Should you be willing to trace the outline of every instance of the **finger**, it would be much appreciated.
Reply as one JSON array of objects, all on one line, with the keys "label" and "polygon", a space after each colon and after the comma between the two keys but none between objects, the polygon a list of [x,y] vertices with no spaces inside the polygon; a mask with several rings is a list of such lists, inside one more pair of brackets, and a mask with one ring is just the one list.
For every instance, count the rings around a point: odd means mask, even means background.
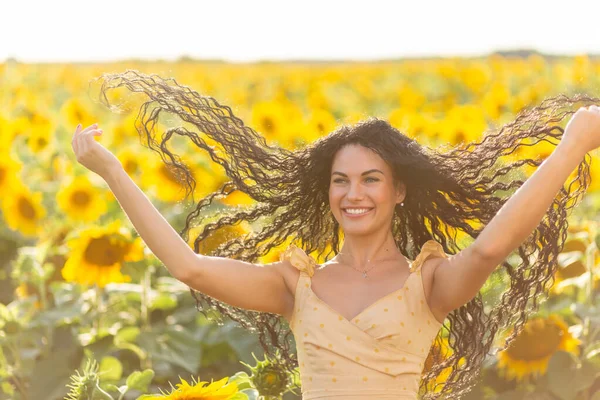
[{"label": "finger", "polygon": [[87,127],[82,131],[79,133],[84,133],[88,131],[93,129],[97,129],[98,125],[96,122],[95,124],[93,124]]},{"label": "finger", "polygon": [[81,128],[81,124],[78,124],[74,133],[72,137],[72,146],[75,152],[77,152],[77,143],[76,139],[78,134],[79,134]]},{"label": "finger", "polygon": [[95,129],[88,131],[83,134],[82,136],[97,136],[101,134],[103,132],[102,129]]},{"label": "finger", "polygon": [[88,146],[87,141],[85,140],[80,140],[78,144],[79,146],[79,155],[81,156],[85,154],[87,150]]},{"label": "finger", "polygon": [[87,148],[88,147],[83,144],[86,142],[86,137],[98,131],[97,129],[93,129],[91,130],[83,131],[77,135],[74,139],[74,145],[77,146],[78,152],[79,154],[83,154],[83,153]]}]

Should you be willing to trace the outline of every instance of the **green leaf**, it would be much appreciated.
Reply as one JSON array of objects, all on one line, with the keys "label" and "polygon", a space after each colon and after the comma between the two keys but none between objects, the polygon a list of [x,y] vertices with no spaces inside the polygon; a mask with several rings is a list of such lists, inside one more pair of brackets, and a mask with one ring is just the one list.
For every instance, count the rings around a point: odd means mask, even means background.
[{"label": "green leaf", "polygon": [[595,365],[589,362],[583,361],[581,367],[577,369],[576,375],[574,381],[574,386],[577,392],[584,390],[590,387],[594,382],[598,370]]},{"label": "green leaf", "polygon": [[242,393],[246,395],[248,400],[258,400],[259,396],[259,393],[257,389],[253,388],[249,388],[247,389],[241,390],[241,394]]},{"label": "green leaf", "polygon": [[[228,398],[227,400],[243,400],[256,399],[256,397],[250,397],[249,394],[244,391],[239,391],[239,392]],[[257,393],[256,389],[250,389],[253,391]]]},{"label": "green leaf", "polygon": [[150,309],[155,310],[153,309],[168,310],[175,308],[178,304],[176,296],[169,293],[160,293],[153,299],[150,305]]},{"label": "green leaf", "polygon": [[586,359],[589,359],[597,356],[600,355],[600,341],[596,341],[591,343],[584,349],[583,353]]},{"label": "green leaf", "polygon": [[162,332],[144,332],[140,334],[138,341],[139,345],[149,353],[153,360],[157,360],[166,361],[170,363],[181,367],[193,374],[195,374],[200,367],[200,363],[202,352],[201,342],[190,332],[186,330],[176,331],[174,327],[169,327],[169,330]]},{"label": "green leaf", "polygon": [[10,395],[12,397],[14,393],[14,390],[12,384],[8,382],[2,382],[2,385],[1,383],[0,387],[3,393]]},{"label": "green leaf", "polygon": [[511,390],[510,391],[504,392],[502,393],[498,396],[493,399],[495,400],[524,400],[527,393],[521,391]]},{"label": "green leaf", "polygon": [[140,333],[140,328],[134,326],[131,326],[120,329],[116,335],[114,340],[116,344],[120,342],[125,342],[134,343]]},{"label": "green leaf", "polygon": [[123,367],[120,361],[115,357],[110,356],[106,356],[101,359],[99,367],[99,372],[101,379],[117,381],[121,379],[123,371]]},{"label": "green leaf", "polygon": [[575,357],[570,353],[563,351],[558,351],[550,358],[547,369],[548,389],[562,400],[573,400],[576,394],[573,385],[573,381],[575,377],[575,369],[577,361]]},{"label": "green leaf", "polygon": [[[124,393],[121,391],[121,387],[114,385],[116,384],[108,383],[103,383],[102,386],[106,391],[113,392],[115,392]],[[124,384],[123,388],[127,388],[126,384],[125,386]]]},{"label": "green leaf", "polygon": [[53,334],[53,347],[51,353],[45,358],[37,360],[32,370],[28,371],[31,377],[35,378],[30,380],[29,399],[47,399],[62,398],[67,394],[68,390],[66,387],[74,370],[80,367],[83,356],[83,349],[77,345],[77,342],[71,332],[71,327],[56,327]]},{"label": "green leaf", "polygon": [[145,392],[148,390],[148,386],[151,382],[154,377],[154,371],[150,369],[147,369],[142,372],[138,371],[134,371],[131,375],[129,375],[126,381],[126,384],[129,388],[141,391],[141,392]]},{"label": "green leaf", "polygon": [[576,398],[577,393],[591,386],[593,383],[598,370],[594,364],[585,360],[579,365],[578,359],[571,353],[563,351],[557,351],[551,358],[548,365],[547,374],[547,384],[550,391],[562,400],[572,400]]},{"label": "green leaf", "polygon": [[230,383],[233,382],[235,383],[240,391],[244,389],[251,388],[252,388],[252,384],[249,376],[245,371],[241,371],[231,376],[228,382]]}]

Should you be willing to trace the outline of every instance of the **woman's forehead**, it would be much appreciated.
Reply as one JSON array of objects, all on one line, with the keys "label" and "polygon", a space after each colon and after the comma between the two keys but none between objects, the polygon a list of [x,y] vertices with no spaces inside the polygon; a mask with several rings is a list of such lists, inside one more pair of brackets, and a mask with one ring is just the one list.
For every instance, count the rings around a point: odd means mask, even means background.
[{"label": "woman's forehead", "polygon": [[362,146],[356,145],[351,146],[347,146],[341,149],[335,154],[332,165],[332,171],[343,169],[347,171],[340,171],[345,173],[352,172],[356,172],[360,173],[373,168],[384,170],[387,166],[385,162],[378,154],[371,150]]}]

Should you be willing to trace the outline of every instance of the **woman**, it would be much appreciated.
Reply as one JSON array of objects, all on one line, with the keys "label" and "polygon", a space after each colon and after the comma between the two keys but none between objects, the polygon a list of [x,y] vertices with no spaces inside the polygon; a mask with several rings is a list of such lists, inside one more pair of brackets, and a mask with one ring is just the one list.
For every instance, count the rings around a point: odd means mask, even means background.
[{"label": "woman", "polygon": [[[557,266],[555,259],[566,240],[566,213],[590,184],[587,152],[600,146],[600,111],[597,98],[558,96],[518,115],[516,120],[478,142],[442,153],[420,145],[380,119],[372,118],[352,126],[344,125],[296,152],[266,144],[265,139],[232,114],[231,109],[172,81],[131,70],[121,74],[103,74],[102,99],[109,106],[105,91],[122,86],[151,98],[140,109],[138,130],[167,163],[181,173],[191,194],[196,184],[186,166],[165,146],[174,134],[188,137],[223,167],[231,180],[199,202],[179,236],[122,169],[120,161],[92,137],[103,133],[96,125],[75,131],[72,144],[79,163],[104,178],[145,243],[174,277],[189,285],[200,309],[202,302],[256,332],[267,354],[281,353],[283,371],[299,366],[304,399],[337,397],[354,398],[461,398],[476,382],[477,373],[498,332],[510,326],[515,328],[506,345],[519,333],[536,303],[537,295],[548,289]],[[257,201],[254,207],[218,217],[215,223],[207,223],[194,242],[195,253],[186,244],[190,223],[216,198],[226,196],[238,189]],[[557,148],[526,182],[515,180],[504,182],[498,179],[526,164],[540,166],[541,160],[523,159],[493,170],[492,166],[502,156],[542,140],[557,144]],[[198,254],[200,242],[215,230],[244,220],[252,221],[268,217],[251,236],[232,238],[209,255]],[[484,312],[480,288],[500,263],[510,277],[510,286],[499,302]],[[161,112],[175,113],[200,133],[179,127],[164,131],[160,144],[155,141],[154,124]],[[258,265],[253,262],[290,238],[300,246],[289,245],[277,263]],[[521,254],[538,253],[535,264],[526,256],[517,268],[504,260],[515,249]],[[460,250],[448,230],[464,232],[477,240]],[[575,191],[557,193],[573,170],[579,166]],[[298,357],[290,350],[290,332],[294,333]],[[555,125],[574,113],[565,130]],[[508,199],[495,193],[520,188]],[[314,253],[328,260],[320,266],[310,254]],[[576,103],[585,105],[575,112],[568,110]],[[476,219],[482,222],[481,228],[467,223]],[[452,351],[441,352],[444,339]],[[442,380],[438,379],[450,367],[451,373]]]}]

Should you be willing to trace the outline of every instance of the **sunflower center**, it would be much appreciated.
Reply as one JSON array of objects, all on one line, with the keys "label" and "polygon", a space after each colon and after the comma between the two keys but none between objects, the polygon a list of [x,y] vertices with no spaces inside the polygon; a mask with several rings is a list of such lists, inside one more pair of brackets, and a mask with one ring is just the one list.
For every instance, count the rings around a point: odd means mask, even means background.
[{"label": "sunflower center", "polygon": [[433,365],[441,363],[444,359],[444,358],[441,351],[440,345],[436,343],[431,349],[424,363],[424,369],[425,371],[429,371],[432,367]]},{"label": "sunflower center", "polygon": [[48,143],[46,139],[42,137],[41,137],[39,138],[38,139],[38,146],[41,148],[46,147],[46,146]]},{"label": "sunflower center", "polygon": [[87,205],[89,204],[91,198],[88,192],[78,190],[78,191],[73,192],[71,199],[72,203],[73,203],[78,206]]},{"label": "sunflower center", "polygon": [[138,163],[132,160],[127,160],[125,163],[125,168],[128,173],[131,174],[135,173],[138,169]]},{"label": "sunflower center", "polygon": [[265,132],[270,134],[273,133],[274,129],[274,127],[273,120],[269,117],[263,117],[262,122],[262,127]]},{"label": "sunflower center", "polygon": [[524,329],[510,345],[506,351],[513,359],[528,361],[535,361],[551,355],[556,352],[560,345],[563,332],[560,328],[550,322],[539,319]]},{"label": "sunflower center", "polygon": [[164,164],[162,164],[160,168],[160,171],[163,176],[164,177],[168,180],[172,181],[174,183],[179,185],[181,184],[176,175]]},{"label": "sunflower center", "polygon": [[35,210],[30,201],[24,197],[20,197],[18,203],[18,207],[17,207],[21,216],[29,220],[34,220],[36,215]]},{"label": "sunflower center", "polygon": [[111,266],[118,262],[122,261],[124,256],[125,250],[123,247],[119,247],[111,243],[108,237],[104,236],[105,237],[95,238],[91,239],[84,253],[85,260],[90,263],[99,266]]}]

